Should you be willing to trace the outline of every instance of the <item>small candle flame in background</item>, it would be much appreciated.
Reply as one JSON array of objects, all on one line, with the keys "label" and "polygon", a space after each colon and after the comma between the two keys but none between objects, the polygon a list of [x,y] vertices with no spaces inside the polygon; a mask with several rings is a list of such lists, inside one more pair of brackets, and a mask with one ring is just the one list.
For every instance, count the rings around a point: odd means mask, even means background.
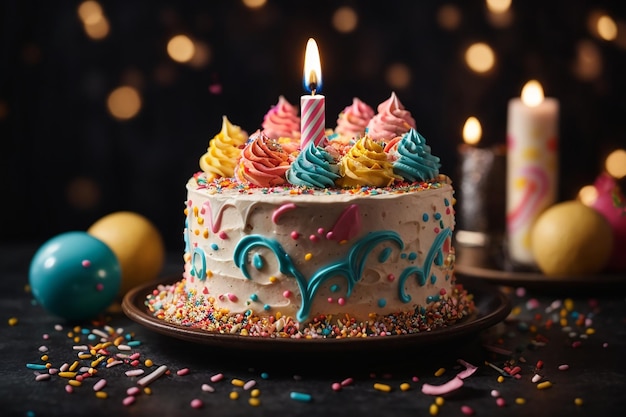
[{"label": "small candle flame in background", "polygon": [[309,38],[306,46],[304,62],[303,83],[305,90],[314,94],[320,91],[322,86],[322,78],[320,57],[318,47],[316,42],[313,38]]},{"label": "small candle flame in background", "polygon": [[578,193],[578,199],[584,204],[588,206],[592,206],[598,198],[598,191],[594,185],[586,185],[581,188]]},{"label": "small candle flame in background", "polygon": [[524,104],[530,107],[536,107],[540,105],[544,100],[544,94],[543,89],[540,83],[536,80],[529,80],[524,86],[521,92],[521,99]]},{"label": "small candle flame in background", "polygon": [[[616,149],[609,154],[605,159],[604,168],[606,173],[617,180],[620,180],[626,176],[626,150],[622,149]],[[599,193],[594,185],[584,185],[579,191],[577,197],[582,203],[591,206],[594,204],[598,197]]]},{"label": "small candle flame in background", "polygon": [[626,177],[626,150],[622,149],[617,149],[610,153],[607,157],[605,161],[605,169],[609,175],[613,176],[614,178],[619,179]]},{"label": "small candle flame in background", "polygon": [[463,134],[462,134],[464,142],[470,145],[475,145],[481,140],[482,134],[482,127],[479,121],[476,117],[472,116],[466,120],[463,129]]}]

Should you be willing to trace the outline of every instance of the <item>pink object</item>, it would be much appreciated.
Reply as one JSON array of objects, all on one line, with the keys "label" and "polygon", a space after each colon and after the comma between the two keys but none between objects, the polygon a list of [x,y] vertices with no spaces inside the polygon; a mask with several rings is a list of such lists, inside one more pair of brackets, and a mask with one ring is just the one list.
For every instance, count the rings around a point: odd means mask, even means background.
[{"label": "pink object", "polygon": [[511,235],[527,232],[534,221],[538,216],[550,203],[553,199],[549,196],[552,185],[549,173],[545,170],[538,166],[530,165],[520,168],[517,175],[525,181],[526,186],[520,195],[517,205],[510,204],[506,215],[507,231]]},{"label": "pink object", "polygon": [[441,385],[423,384],[422,389],[422,393],[429,395],[442,395],[447,394],[458,389],[463,386],[464,382],[461,378],[456,377]]},{"label": "pink object", "polygon": [[472,415],[474,414],[474,410],[470,407],[466,405],[462,405],[464,406],[461,406],[461,412],[465,415]]},{"label": "pink object", "polygon": [[350,385],[354,382],[353,379],[354,378],[346,378],[341,382],[341,386],[346,386]]},{"label": "pink object", "polygon": [[215,218],[214,220],[211,206],[209,201],[206,201],[201,208],[200,212],[205,222],[207,222],[210,228],[213,233],[218,233],[221,223],[223,211],[223,208],[218,212],[216,220]]},{"label": "pink object", "polygon": [[516,366],[510,370],[509,373],[511,375],[517,375],[521,370],[522,369],[518,366]]},{"label": "pink object", "polygon": [[239,182],[249,182],[260,187],[271,187],[281,185],[286,183],[285,173],[289,168],[293,160],[293,156],[287,153],[276,141],[271,139],[262,132],[258,131],[251,135],[247,144],[243,150],[237,167],[235,170],[235,176]]},{"label": "pink object", "polygon": [[101,379],[95,383],[93,387],[94,392],[95,391],[99,391],[103,389],[106,386],[107,382],[105,379]]},{"label": "pink object", "polygon": [[465,370],[461,371],[457,374],[457,378],[464,379],[472,375],[477,369],[477,367],[459,358],[458,362],[466,368]]},{"label": "pink object", "polygon": [[411,129],[416,127],[416,123],[410,112],[406,110],[404,106],[399,100],[394,91],[391,96],[386,100],[379,104],[377,108],[377,113],[369,122],[367,126],[368,134],[373,140],[383,140],[390,141],[396,137],[401,136]]},{"label": "pink object", "polygon": [[[282,205],[272,213],[272,223],[277,224],[281,216],[285,213],[292,210],[296,209],[298,207],[293,203],[287,203]],[[293,234],[295,232],[292,232],[292,236]]]},{"label": "pink object", "polygon": [[368,105],[355,96],[351,105],[346,107],[340,114],[337,120],[337,126],[334,132],[338,133],[348,139],[357,138],[363,135],[369,122],[375,115],[374,110]]},{"label": "pink object", "polygon": [[297,114],[297,109],[281,95],[279,98],[278,103],[269,110],[264,117],[262,125],[265,134],[272,139],[278,139],[282,137],[291,138],[298,137],[301,122]]},{"label": "pink object", "polygon": [[594,184],[599,196],[591,206],[593,208],[605,217],[609,223],[613,232],[614,241],[612,254],[607,267],[609,270],[617,272],[626,271],[626,244],[626,197],[613,177],[606,173],[602,173],[597,178]]},{"label": "pink object", "polygon": [[334,239],[340,242],[346,240],[346,241],[356,236],[360,232],[362,224],[358,205],[352,204],[344,210],[328,233],[326,237],[330,240]]},{"label": "pink object", "polygon": [[322,142],[325,136],[325,97],[322,95],[306,95],[301,97],[301,149],[304,149],[311,141],[316,146]]}]

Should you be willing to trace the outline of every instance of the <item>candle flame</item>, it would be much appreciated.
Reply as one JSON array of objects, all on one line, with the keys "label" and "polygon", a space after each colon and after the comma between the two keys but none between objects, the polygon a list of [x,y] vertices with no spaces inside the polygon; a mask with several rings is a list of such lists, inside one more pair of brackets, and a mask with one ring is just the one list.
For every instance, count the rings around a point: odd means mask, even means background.
[{"label": "candle flame", "polygon": [[319,52],[317,44],[313,38],[309,38],[306,46],[304,63],[303,82],[305,90],[313,93],[321,91],[322,81],[321,66]]},{"label": "candle flame", "polygon": [[463,138],[464,142],[468,144],[473,145],[477,144],[480,140],[482,135],[482,129],[481,125],[479,121],[476,117],[470,116],[466,121],[463,128]]},{"label": "candle flame", "polygon": [[530,107],[537,107],[543,102],[544,98],[544,94],[543,89],[540,83],[536,80],[529,80],[524,86],[521,93],[521,99],[524,104]]},{"label": "candle flame", "polygon": [[506,13],[510,8],[512,1],[513,0],[486,0],[486,5],[490,12],[499,14]]}]

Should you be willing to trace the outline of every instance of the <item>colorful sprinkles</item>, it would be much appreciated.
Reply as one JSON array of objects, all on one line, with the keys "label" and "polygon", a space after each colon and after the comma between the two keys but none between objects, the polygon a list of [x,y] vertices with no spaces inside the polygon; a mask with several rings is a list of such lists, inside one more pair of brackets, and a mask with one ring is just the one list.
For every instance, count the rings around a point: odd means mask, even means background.
[{"label": "colorful sprinkles", "polygon": [[[479,368],[483,374],[494,375],[489,394],[492,406],[499,408],[523,407],[532,402],[533,398],[525,387],[530,381],[543,396],[560,388],[558,381],[572,371],[572,365],[560,361],[555,363],[541,357],[541,349],[551,343],[549,335],[561,331],[570,342],[563,349],[579,349],[589,342],[607,348],[607,344],[599,341],[593,323],[596,306],[592,305],[587,312],[577,311],[572,301],[554,302],[542,311],[540,303],[533,304],[525,313],[531,312],[531,320],[518,319],[526,306],[515,307],[509,319],[506,333],[493,332],[485,340],[485,354],[493,358],[477,367],[459,358],[456,365],[434,366],[421,379],[417,376],[399,378],[400,382],[391,382],[391,374],[369,375],[373,381],[349,376],[328,384],[328,388],[332,395],[353,395],[354,390],[375,391],[381,395],[408,395],[422,403],[421,414],[436,415],[453,410],[467,416],[478,414],[474,404],[468,404],[467,396],[454,394],[463,388],[464,380],[471,377]],[[33,347],[35,358],[24,365],[28,371],[33,373],[33,383],[55,385],[52,381],[62,381],[62,395],[91,395],[101,401],[118,401],[121,407],[131,407],[147,400],[152,391],[148,385],[154,384],[156,394],[160,378],[186,378],[193,373],[201,376],[206,373],[205,381],[189,391],[188,406],[193,409],[199,409],[210,403],[209,395],[222,395],[235,401],[240,398],[239,406],[263,406],[261,389],[272,383],[268,373],[251,370],[259,379],[242,376],[180,368],[173,372],[167,364],[156,364],[139,350],[143,345],[132,333],[106,325],[98,325],[92,328],[76,326],[68,329],[61,325],[55,325],[52,337],[47,333],[41,336],[46,344]],[[293,385],[299,388],[280,393],[282,399],[305,404],[315,402],[313,395],[308,392],[301,376],[295,374]],[[528,341],[523,348],[510,346],[511,330],[516,325],[520,337]],[[66,338],[67,356],[73,360],[56,362],[59,356],[58,336]],[[585,401],[580,392],[571,392],[570,406],[585,407]],[[121,382],[130,385],[121,396],[112,396],[109,389]],[[125,371],[115,377],[109,368],[120,367]],[[526,360],[525,354],[532,355],[533,360]],[[26,415],[36,415],[31,410]]]},{"label": "colorful sprinkles", "polygon": [[[411,193],[423,190],[440,188],[449,181],[446,176],[441,174],[433,181],[426,182],[422,181],[410,182],[405,181],[401,182],[394,182],[392,186],[384,187],[362,186],[350,188],[321,188],[302,186],[296,186],[288,184],[271,187],[260,187],[253,184],[236,181],[232,178],[223,177],[215,178],[208,181],[204,172],[197,172],[194,176],[199,189],[201,188],[212,194],[220,194],[230,190],[234,190],[241,194],[246,194],[255,189],[267,194],[304,195],[334,195],[339,194],[362,195],[395,194]],[[274,217],[273,221],[277,221]]]},{"label": "colorful sprinkles", "polygon": [[[150,314],[159,319],[182,326],[200,329],[221,334],[281,338],[338,338],[384,336],[412,334],[449,326],[470,315],[475,311],[473,296],[466,291],[462,285],[456,285],[450,295],[446,292],[430,300],[428,307],[419,307],[415,311],[381,316],[372,314],[371,320],[360,322],[346,315],[342,317],[321,315],[314,317],[307,325],[302,325],[290,317],[284,317],[279,311],[269,316],[258,316],[251,310],[241,313],[230,314],[227,310],[215,308],[210,298],[185,289],[185,278],[172,285],[161,285],[146,297],[145,304]],[[329,301],[343,305],[345,298],[340,297],[335,300],[329,297]],[[271,311],[270,305],[264,305],[264,311]]]}]

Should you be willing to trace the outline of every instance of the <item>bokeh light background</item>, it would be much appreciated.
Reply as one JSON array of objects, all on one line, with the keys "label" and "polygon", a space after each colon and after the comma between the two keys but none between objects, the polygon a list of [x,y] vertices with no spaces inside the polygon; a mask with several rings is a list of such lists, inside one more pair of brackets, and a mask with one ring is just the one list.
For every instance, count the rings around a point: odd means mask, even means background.
[{"label": "bokeh light background", "polygon": [[[198,168],[198,160],[221,125],[223,115],[252,134],[260,126],[263,116],[282,94],[294,105],[299,105],[304,50],[308,37],[317,39],[322,61],[327,127],[334,127],[338,113],[357,96],[374,108],[394,91],[415,117],[418,129],[443,162],[443,170],[454,178],[464,124],[469,117],[478,119],[482,132],[481,147],[505,142],[507,104],[530,78],[541,82],[546,95],[560,99],[560,199],[572,199],[605,168],[622,178],[626,170],[626,1],[555,0],[329,1],[227,0],[197,1],[74,1],[50,2],[7,0],[0,5],[0,147],[2,212],[0,219],[0,238],[3,243],[19,240],[41,241],[67,230],[85,230],[100,217],[117,210],[133,210],[151,219],[163,233],[168,250],[181,251],[185,194],[184,183]],[[587,187],[583,193],[591,199],[593,191]]]}]

